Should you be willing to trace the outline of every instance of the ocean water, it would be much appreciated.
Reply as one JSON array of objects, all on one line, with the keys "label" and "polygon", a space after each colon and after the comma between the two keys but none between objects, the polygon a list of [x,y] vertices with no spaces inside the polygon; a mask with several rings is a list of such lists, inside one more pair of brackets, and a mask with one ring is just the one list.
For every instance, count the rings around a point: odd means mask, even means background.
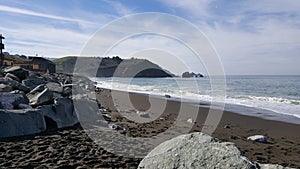
[{"label": "ocean water", "polygon": [[[252,76],[226,76],[226,98],[224,101],[226,110],[242,114],[253,116],[257,116],[268,119],[283,121],[300,124],[300,76]],[[93,78],[91,79],[97,82],[97,86],[105,88],[151,94],[154,95],[163,95],[167,94],[172,96],[172,98],[185,99],[197,101],[210,102],[212,101],[211,79],[207,77],[203,78]],[[217,79],[220,77],[211,77]]]}]

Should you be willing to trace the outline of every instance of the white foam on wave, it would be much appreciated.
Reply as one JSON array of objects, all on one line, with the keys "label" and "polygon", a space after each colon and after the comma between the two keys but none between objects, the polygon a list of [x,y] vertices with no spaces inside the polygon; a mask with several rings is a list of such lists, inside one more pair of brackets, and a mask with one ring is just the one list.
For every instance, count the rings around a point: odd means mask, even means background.
[{"label": "white foam on wave", "polygon": [[[251,96],[246,96],[240,95],[238,96],[227,96],[224,102],[227,104],[241,105],[244,106],[257,108],[262,109],[269,110],[276,113],[293,116],[299,118],[300,118],[300,100],[295,100],[283,98],[273,97]],[[134,92],[154,95],[163,96],[166,94],[170,95],[175,98],[179,98],[199,101],[203,101],[210,102],[214,99],[209,95],[198,94],[197,92],[192,92],[184,89],[174,88],[170,88],[158,86],[154,86],[149,85],[143,86],[131,84],[130,85],[113,81],[102,81],[97,84],[97,87],[119,90],[130,92]]]}]

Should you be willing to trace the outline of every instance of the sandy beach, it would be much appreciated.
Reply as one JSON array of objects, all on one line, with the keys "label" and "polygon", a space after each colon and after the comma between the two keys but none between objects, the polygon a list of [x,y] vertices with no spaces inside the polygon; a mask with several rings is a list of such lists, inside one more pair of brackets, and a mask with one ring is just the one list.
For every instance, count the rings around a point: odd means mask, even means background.
[{"label": "sandy beach", "polygon": [[[142,159],[140,158],[134,158],[122,157],[109,152],[92,141],[84,131],[79,123],[76,126],[55,131],[48,131],[40,134],[25,136],[0,139],[0,168],[64,168],[68,167],[73,168],[136,168]],[[298,132],[300,131],[300,125],[262,119],[261,118],[246,116],[225,111],[216,131],[211,135],[223,141],[229,141],[235,143],[242,153],[251,160],[261,163],[269,163],[292,167],[296,168],[300,168],[300,136]],[[181,103],[168,99],[166,108],[161,116],[163,120],[155,120],[151,122],[138,124],[121,116],[117,111],[112,99],[110,90],[102,89],[97,92],[96,98],[101,104],[103,108],[107,109],[111,119],[106,119],[127,129],[120,133],[131,137],[149,137],[156,135],[165,130],[172,125],[177,116],[179,107],[184,105],[189,108],[189,103]],[[139,110],[147,110],[150,105],[148,95],[142,94],[130,93],[130,99],[132,104]],[[208,112],[208,108],[200,108],[197,118],[191,132],[201,131]],[[247,140],[247,136],[261,134],[268,137],[268,143],[258,143]],[[156,99],[165,99],[163,98],[153,98]]]}]

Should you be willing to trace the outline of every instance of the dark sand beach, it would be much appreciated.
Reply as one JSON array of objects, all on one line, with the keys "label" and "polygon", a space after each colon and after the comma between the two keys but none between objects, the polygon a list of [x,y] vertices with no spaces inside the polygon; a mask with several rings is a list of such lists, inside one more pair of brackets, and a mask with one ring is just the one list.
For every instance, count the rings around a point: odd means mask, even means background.
[{"label": "dark sand beach", "polygon": [[[8,138],[0,140],[0,168],[57,168],[71,167],[72,168],[136,168],[142,159],[140,158],[134,158],[122,157],[109,152],[92,141],[79,124],[73,127],[62,129],[55,131],[50,131],[39,134],[27,136]],[[300,125],[292,124],[283,122],[267,120],[259,118],[242,115],[230,112],[224,112],[221,120],[212,136],[221,140],[235,143],[242,153],[251,160],[261,163],[269,163],[292,167],[296,168],[300,168]],[[106,119],[127,129],[119,133],[132,137],[149,137],[156,135],[165,130],[172,125],[177,116],[180,106],[190,107],[189,103],[180,103],[171,99],[168,99],[167,105],[162,115],[163,119],[157,120],[147,123],[142,123],[138,124],[123,117],[117,112],[111,96],[111,91],[102,89],[98,91],[96,96],[103,108],[107,109],[111,119]],[[131,93],[129,98],[137,110],[147,110],[150,105],[148,95]],[[201,131],[208,112],[208,108],[199,108],[199,112],[195,124],[190,132],[194,132]],[[247,136],[261,134],[268,137],[268,143],[260,143],[247,140]],[[164,98],[154,98],[157,99],[166,99]]]}]

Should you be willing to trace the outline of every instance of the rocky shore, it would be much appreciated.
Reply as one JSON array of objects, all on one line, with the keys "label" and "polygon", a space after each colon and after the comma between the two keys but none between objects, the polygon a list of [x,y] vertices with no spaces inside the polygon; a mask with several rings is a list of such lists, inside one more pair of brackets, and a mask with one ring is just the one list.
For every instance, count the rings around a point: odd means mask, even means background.
[{"label": "rocky shore", "polygon": [[[115,146],[121,140],[116,136],[125,136],[129,138],[151,138],[163,132],[174,124],[180,107],[191,107],[190,103],[182,103],[172,100],[168,97],[164,98],[150,98],[155,102],[167,102],[164,112],[155,120],[144,123],[138,123],[132,120],[125,118],[124,113],[119,111],[118,104],[113,99],[111,90],[95,88],[94,83],[85,77],[78,76],[75,82],[71,75],[61,74],[40,74],[17,67],[12,67],[1,70],[0,79],[0,168],[138,168],[155,168],[163,166],[163,168],[176,168],[192,165],[188,168],[205,168],[214,166],[234,168],[280,168],[289,167],[300,168],[300,162],[298,158],[300,154],[300,138],[298,134],[300,126],[286,123],[267,120],[236,114],[229,112],[224,112],[222,119],[212,137],[201,133],[192,133],[201,131],[208,112],[207,108],[200,108],[197,119],[183,119],[183,122],[193,124],[191,135],[181,136],[161,144],[143,159],[114,154],[111,149],[119,149],[126,152],[130,152],[137,147]],[[130,100],[136,109],[134,113],[139,118],[147,120],[152,116],[142,110],[148,110],[150,96],[133,93],[129,93]],[[104,133],[96,133],[100,139],[101,143],[91,139],[89,131],[94,129],[93,125],[102,126],[109,132],[115,132],[106,139]],[[247,137],[262,134],[267,139],[263,142],[251,141]],[[96,96],[89,95],[89,93],[73,92],[77,90],[96,91]],[[85,107],[87,101],[93,103],[95,107]],[[228,153],[221,153],[215,149],[222,151],[227,149]],[[269,163],[283,165],[261,165]],[[167,161],[169,157],[176,160]],[[125,112],[128,116],[131,112]]]}]

